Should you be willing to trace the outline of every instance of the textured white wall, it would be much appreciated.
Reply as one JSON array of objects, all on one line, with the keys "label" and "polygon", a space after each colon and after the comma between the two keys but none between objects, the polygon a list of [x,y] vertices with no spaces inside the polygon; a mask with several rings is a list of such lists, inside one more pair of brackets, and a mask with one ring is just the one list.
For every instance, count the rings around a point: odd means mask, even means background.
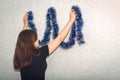
[{"label": "textured white wall", "polygon": [[60,31],[62,29],[68,20],[69,16],[69,11],[72,5],[77,5],[81,8],[83,16],[84,22],[84,24],[83,31],[86,43],[84,45],[80,46],[77,44],[70,49],[66,50],[59,48],[47,59],[48,65],[48,67],[46,73],[46,80],[120,80],[120,36],[119,38],[120,32],[120,21],[120,4],[119,6],[120,0],[0,0],[0,80],[20,80],[20,76],[19,72],[15,72],[13,68],[13,64],[12,64],[15,46],[18,35],[22,28],[23,24],[22,20],[23,16],[27,11],[32,10],[34,14],[35,18],[35,23],[37,26],[39,35],[39,39],[41,40],[45,29],[45,16],[48,8],[51,7],[55,7],[57,14],[58,23],[60,27]]}]

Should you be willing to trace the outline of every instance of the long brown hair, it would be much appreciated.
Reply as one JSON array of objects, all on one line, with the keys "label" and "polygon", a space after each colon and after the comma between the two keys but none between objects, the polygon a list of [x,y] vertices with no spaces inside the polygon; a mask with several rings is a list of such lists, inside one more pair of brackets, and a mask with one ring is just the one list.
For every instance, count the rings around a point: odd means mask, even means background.
[{"label": "long brown hair", "polygon": [[35,51],[36,51],[38,50],[34,47],[34,43],[37,39],[37,35],[35,31],[31,30],[25,30],[21,31],[18,37],[15,50],[14,57],[14,62],[13,60],[14,68],[17,69],[21,69],[25,67],[30,64],[32,60],[32,56],[34,55]]}]

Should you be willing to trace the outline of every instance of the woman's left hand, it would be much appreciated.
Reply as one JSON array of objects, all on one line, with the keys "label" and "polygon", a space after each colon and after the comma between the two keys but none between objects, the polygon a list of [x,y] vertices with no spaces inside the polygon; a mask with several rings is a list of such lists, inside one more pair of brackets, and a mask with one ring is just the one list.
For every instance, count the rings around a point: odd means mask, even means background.
[{"label": "woman's left hand", "polygon": [[26,13],[23,18],[23,21],[24,25],[23,29],[27,29],[28,25],[28,19],[27,21],[28,15],[28,13]]}]

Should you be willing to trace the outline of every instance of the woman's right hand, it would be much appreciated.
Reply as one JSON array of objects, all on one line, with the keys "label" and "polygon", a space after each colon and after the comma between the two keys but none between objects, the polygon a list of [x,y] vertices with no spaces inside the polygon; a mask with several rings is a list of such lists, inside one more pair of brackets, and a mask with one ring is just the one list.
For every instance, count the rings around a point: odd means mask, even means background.
[{"label": "woman's right hand", "polygon": [[72,9],[70,12],[70,19],[69,20],[73,22],[74,22],[76,18],[76,14],[74,10]]},{"label": "woman's right hand", "polygon": [[27,29],[28,25],[28,19],[27,21],[28,15],[28,13],[26,13],[23,18],[24,27],[23,28],[24,30]]}]

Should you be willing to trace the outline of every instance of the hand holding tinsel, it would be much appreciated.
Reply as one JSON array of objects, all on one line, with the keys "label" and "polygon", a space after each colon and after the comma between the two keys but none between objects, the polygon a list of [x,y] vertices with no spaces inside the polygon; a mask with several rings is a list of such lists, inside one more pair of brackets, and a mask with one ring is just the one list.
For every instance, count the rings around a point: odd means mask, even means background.
[{"label": "hand holding tinsel", "polygon": [[70,13],[70,17],[69,21],[70,21],[74,22],[76,18],[76,14],[74,10],[75,9],[71,9]]},{"label": "hand holding tinsel", "polygon": [[27,29],[28,25],[28,19],[27,21],[28,15],[28,13],[26,13],[23,18],[23,22],[24,24],[23,28],[24,30]]}]

